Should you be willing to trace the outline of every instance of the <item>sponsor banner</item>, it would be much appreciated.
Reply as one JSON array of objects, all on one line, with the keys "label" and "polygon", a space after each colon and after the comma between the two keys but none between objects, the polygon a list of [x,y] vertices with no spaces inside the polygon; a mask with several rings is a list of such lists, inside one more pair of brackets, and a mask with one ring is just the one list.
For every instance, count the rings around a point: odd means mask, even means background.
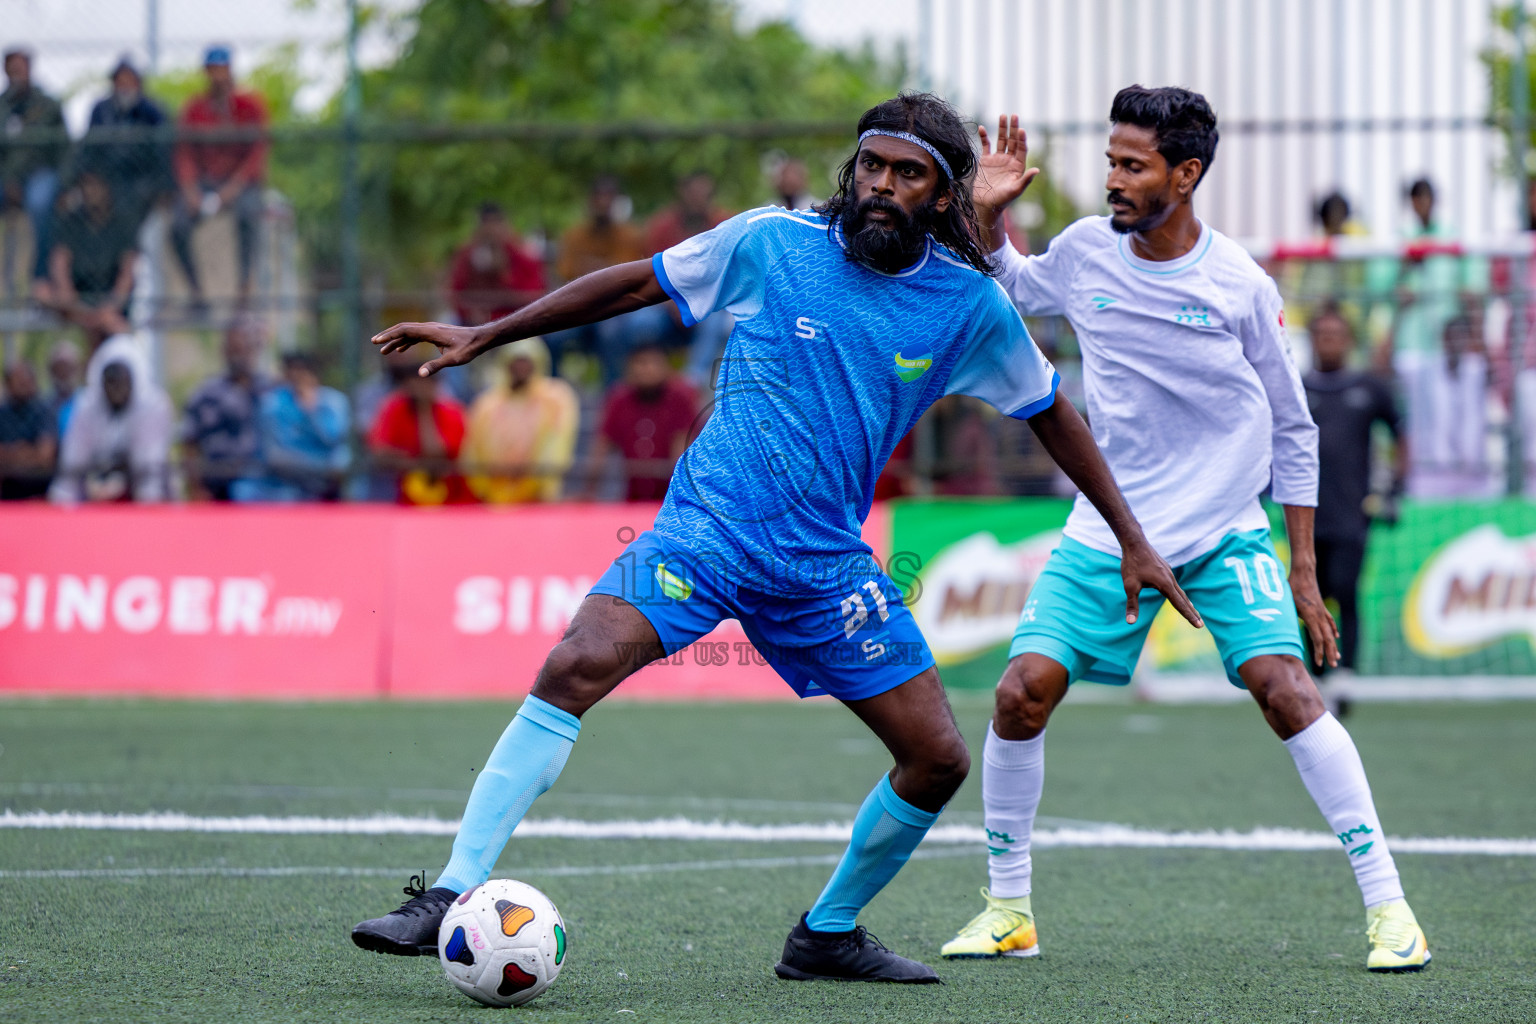
[{"label": "sponsor banner", "polygon": [[1378,528],[1373,535],[1362,595],[1362,671],[1393,676],[1536,676],[1536,506],[1522,499],[1482,503],[1415,503],[1406,508],[1396,529]]},{"label": "sponsor banner", "polygon": [[372,509],[271,509],[140,507],[57,509],[42,505],[16,505],[0,513],[0,690],[69,693],[125,693],[167,696],[304,698],[369,696],[377,691],[377,656],[384,633],[387,566],[382,557],[390,519]]},{"label": "sponsor banner", "polygon": [[[1367,691],[1375,677],[1397,694],[1415,677],[1444,681],[1445,696],[1458,695],[1448,680],[1477,679],[1480,698],[1506,678],[1510,697],[1527,693],[1511,677],[1536,677],[1536,504],[1512,500],[1486,503],[1405,503],[1399,525],[1374,527],[1360,584],[1362,630],[1356,688]],[[903,500],[892,505],[892,575],[902,584],[950,686],[992,686],[1006,662],[1006,650],[1031,585],[1059,537],[1071,504],[1059,499]],[[1241,693],[1228,685],[1209,633],[1192,628],[1165,604],[1152,624],[1137,680],[1145,686],[1168,684],[1179,700],[1190,697],[1178,688],[1201,681],[1200,693],[1213,698]],[[1278,508],[1270,510],[1277,550],[1287,565],[1290,557]]]},{"label": "sponsor banner", "polygon": [[[633,537],[651,525],[657,505],[439,509],[329,506],[279,507],[119,507],[61,510],[38,504],[0,508],[0,692],[220,697],[347,698],[384,695],[413,698],[515,698],[525,694],[589,588]],[[614,696],[647,699],[785,699],[793,696],[732,619],[689,648],[641,670],[619,687]],[[889,549],[888,514],[877,507],[864,535],[883,562]]]},{"label": "sponsor banner", "polygon": [[[591,586],[638,533],[649,528],[659,506],[635,504],[490,511],[475,508],[419,510],[398,517],[394,534],[392,601],[396,629],[386,681],[389,695],[412,698],[498,698],[523,695],[530,689],[547,653],[560,639]],[[616,697],[661,698],[778,699],[794,695],[756,653],[738,623],[731,619],[689,648],[637,672],[615,691]]]}]

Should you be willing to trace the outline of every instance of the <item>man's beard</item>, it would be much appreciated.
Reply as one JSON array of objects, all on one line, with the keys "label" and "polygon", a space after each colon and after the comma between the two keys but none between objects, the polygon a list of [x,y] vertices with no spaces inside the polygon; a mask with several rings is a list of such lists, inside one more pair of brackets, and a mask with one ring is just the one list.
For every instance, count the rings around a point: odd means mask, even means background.
[{"label": "man's beard", "polygon": [[[1110,224],[1113,230],[1121,234],[1141,234],[1159,227],[1167,217],[1169,204],[1165,197],[1154,195],[1146,200],[1146,213],[1128,224],[1117,219],[1117,214],[1111,217]],[[1111,199],[1125,199],[1121,193],[1113,192],[1108,194]]]},{"label": "man's beard", "polygon": [[[924,251],[934,212],[933,199],[926,202],[910,216],[897,204],[881,196],[870,196],[861,202],[847,206],[840,215],[839,222],[843,232],[847,259],[871,269],[884,273],[895,273],[913,264]],[[889,217],[885,224],[868,221],[868,214],[875,210],[885,211]]]}]

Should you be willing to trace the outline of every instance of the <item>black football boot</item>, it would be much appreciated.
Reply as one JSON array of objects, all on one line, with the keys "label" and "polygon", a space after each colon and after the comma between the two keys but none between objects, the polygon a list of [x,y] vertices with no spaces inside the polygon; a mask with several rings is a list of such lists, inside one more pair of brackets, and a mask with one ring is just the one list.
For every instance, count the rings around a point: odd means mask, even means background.
[{"label": "black football boot", "polygon": [[891,951],[861,926],[847,932],[822,932],[811,930],[806,923],[806,914],[802,916],[786,940],[781,960],[774,968],[778,977],[792,980],[831,980],[928,984],[941,983],[941,979],[927,965],[902,957]]},{"label": "black football boot", "polygon": [[449,889],[440,887],[425,888],[426,875],[411,876],[410,882],[402,891],[410,898],[397,909],[381,917],[364,921],[356,925],[351,933],[354,943],[362,949],[401,956],[436,955],[438,947],[438,929],[448,907],[459,894]]}]

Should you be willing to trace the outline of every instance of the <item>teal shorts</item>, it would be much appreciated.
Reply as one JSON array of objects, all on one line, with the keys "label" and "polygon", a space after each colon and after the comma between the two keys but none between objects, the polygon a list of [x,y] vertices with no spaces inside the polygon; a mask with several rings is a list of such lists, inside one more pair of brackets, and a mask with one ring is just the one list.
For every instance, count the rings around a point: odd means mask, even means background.
[{"label": "teal shorts", "polygon": [[[1119,558],[1063,537],[1029,593],[1010,651],[1010,658],[1029,652],[1044,655],[1066,667],[1070,679],[1122,685],[1129,683],[1154,617],[1166,600],[1157,590],[1142,590],[1139,599],[1140,610],[1136,624],[1126,624],[1126,600]],[[1174,575],[1202,617],[1216,645],[1228,677],[1234,686],[1245,687],[1237,670],[1247,659],[1266,654],[1287,654],[1305,660],[1294,599],[1267,529],[1228,534],[1214,549],[1174,569]]]}]

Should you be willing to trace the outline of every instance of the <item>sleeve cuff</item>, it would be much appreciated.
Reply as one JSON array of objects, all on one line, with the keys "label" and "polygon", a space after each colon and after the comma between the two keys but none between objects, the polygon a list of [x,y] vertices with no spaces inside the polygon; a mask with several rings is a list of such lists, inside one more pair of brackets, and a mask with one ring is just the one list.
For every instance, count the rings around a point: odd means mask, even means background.
[{"label": "sleeve cuff", "polygon": [[658,282],[678,308],[682,322],[685,327],[692,327],[698,323],[686,299],[670,280],[665,269],[663,257],[665,252],[658,252],[652,256],[652,265],[654,274]]},{"label": "sleeve cuff", "polygon": [[1020,408],[1008,414],[1012,418],[1026,420],[1044,411],[1054,404],[1060,383],[1059,373],[1053,370],[1050,388],[1045,396]]}]

